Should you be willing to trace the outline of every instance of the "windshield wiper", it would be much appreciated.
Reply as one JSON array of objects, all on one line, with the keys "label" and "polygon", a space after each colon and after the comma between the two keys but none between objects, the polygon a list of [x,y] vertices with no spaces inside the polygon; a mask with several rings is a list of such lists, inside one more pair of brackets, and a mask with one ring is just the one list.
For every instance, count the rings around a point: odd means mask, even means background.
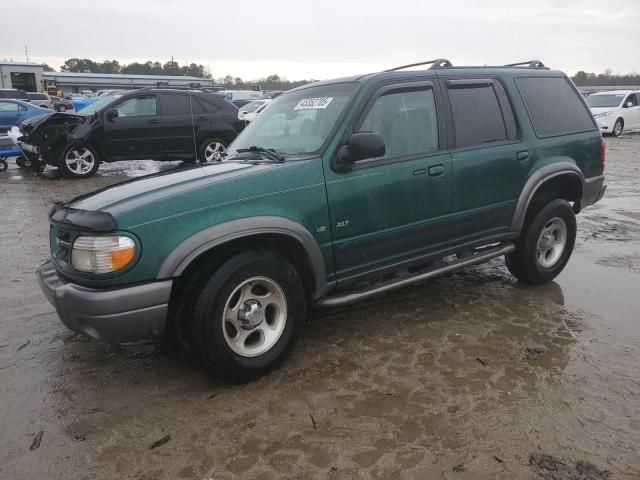
[{"label": "windshield wiper", "polygon": [[284,162],[285,158],[280,154],[276,153],[275,149],[270,149],[259,146],[254,146],[247,148],[236,149],[238,153],[257,153],[262,154],[272,160],[275,160],[280,162]]}]

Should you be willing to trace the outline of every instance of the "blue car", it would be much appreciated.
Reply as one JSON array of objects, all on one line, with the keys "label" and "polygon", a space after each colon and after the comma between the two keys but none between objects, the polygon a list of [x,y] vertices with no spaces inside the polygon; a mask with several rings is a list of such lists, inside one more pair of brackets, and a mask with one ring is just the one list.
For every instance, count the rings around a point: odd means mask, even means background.
[{"label": "blue car", "polygon": [[0,99],[0,132],[9,131],[13,126],[17,126],[25,119],[44,114],[51,114],[51,109],[42,108],[20,100],[12,99]]}]

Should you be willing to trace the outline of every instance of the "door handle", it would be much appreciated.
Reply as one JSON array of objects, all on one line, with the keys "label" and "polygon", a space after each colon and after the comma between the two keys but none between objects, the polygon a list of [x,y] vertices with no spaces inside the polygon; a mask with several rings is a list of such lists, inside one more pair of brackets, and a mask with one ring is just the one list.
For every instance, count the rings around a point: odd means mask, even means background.
[{"label": "door handle", "polygon": [[429,167],[428,168],[428,172],[430,176],[440,176],[444,174],[444,167],[441,163],[437,165],[433,165]]},{"label": "door handle", "polygon": [[200,116],[196,119],[199,121],[205,121],[209,119],[205,116]]},{"label": "door handle", "polygon": [[413,171],[413,175],[422,175],[426,174],[427,170],[424,168],[420,169],[418,169]]},{"label": "door handle", "polygon": [[148,121],[148,124],[152,124],[153,125],[158,124],[161,122],[157,119],[152,119]]},{"label": "door handle", "polygon": [[527,151],[519,151],[521,152],[517,152],[517,160],[521,161],[528,160],[529,158],[529,152]]}]

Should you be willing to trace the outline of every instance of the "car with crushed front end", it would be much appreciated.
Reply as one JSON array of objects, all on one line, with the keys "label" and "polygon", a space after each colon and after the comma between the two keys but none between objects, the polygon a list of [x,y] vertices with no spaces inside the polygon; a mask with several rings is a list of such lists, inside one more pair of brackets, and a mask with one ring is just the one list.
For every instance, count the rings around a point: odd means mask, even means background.
[{"label": "car with crushed front end", "polygon": [[163,161],[178,160],[193,162],[197,159],[203,162],[216,160],[244,127],[244,122],[239,121],[237,108],[217,95],[198,91],[163,88],[146,88],[144,89],[112,92],[101,96],[91,104],[73,114],[53,112],[47,116],[21,123],[20,128],[23,135],[19,142],[24,154],[30,159],[32,165],[41,170],[47,164],[58,167],[68,177],[85,178],[95,174],[101,162],[148,159]]},{"label": "car with crushed front end", "polygon": [[504,255],[508,270],[523,284],[535,285],[551,281],[567,266],[576,238],[576,214],[601,198],[605,191],[603,139],[587,106],[567,75],[536,62],[507,67],[454,67],[446,60],[437,60],[428,69],[412,71],[402,69],[313,83],[282,94],[239,135],[220,162],[173,172],[165,172],[107,188],[55,206],[50,215],[51,259],[38,269],[39,284],[68,328],[110,342],[126,342],[168,333],[175,336],[209,373],[235,379],[253,379],[280,364],[293,348],[312,307],[336,308]]}]

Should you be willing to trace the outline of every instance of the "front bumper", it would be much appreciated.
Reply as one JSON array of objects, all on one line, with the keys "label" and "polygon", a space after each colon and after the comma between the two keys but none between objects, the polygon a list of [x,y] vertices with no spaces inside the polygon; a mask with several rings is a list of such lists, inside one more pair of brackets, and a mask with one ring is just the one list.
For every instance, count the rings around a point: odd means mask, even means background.
[{"label": "front bumper", "polygon": [[580,201],[580,210],[599,201],[603,197],[607,187],[604,175],[601,175],[585,179],[583,186],[583,190],[582,197]]},{"label": "front bumper", "polygon": [[616,118],[615,114],[599,118],[595,118],[597,125],[601,132],[606,133],[611,133],[613,129],[615,122]]},{"label": "front bumper", "polygon": [[38,268],[37,275],[40,286],[46,297],[55,308],[61,320],[69,329],[102,340],[121,343],[160,336],[165,328],[167,320],[168,304],[173,280],[160,281],[139,285],[109,289],[92,289],[71,283],[60,277],[51,262],[47,261]]}]

